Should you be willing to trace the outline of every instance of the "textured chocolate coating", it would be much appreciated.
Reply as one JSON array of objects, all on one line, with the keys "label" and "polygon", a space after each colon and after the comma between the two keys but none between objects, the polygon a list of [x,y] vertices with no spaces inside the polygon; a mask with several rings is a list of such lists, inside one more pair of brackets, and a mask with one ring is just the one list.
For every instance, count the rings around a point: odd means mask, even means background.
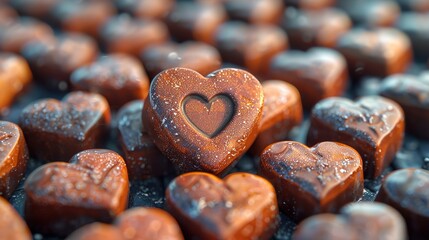
[{"label": "textured chocolate coating", "polygon": [[412,60],[412,51],[409,38],[403,32],[390,28],[380,28],[375,30],[371,30],[355,29],[350,31],[342,36],[337,43],[336,47],[344,56],[346,58],[349,69],[350,76],[358,79],[364,76],[373,76],[384,77],[392,74],[405,72]]},{"label": "textured chocolate coating", "polygon": [[16,11],[12,8],[7,5],[0,2],[0,26],[2,25],[6,25],[16,19],[18,15]]},{"label": "textured chocolate coating", "polygon": [[405,115],[406,130],[419,137],[429,139],[429,130],[426,125],[429,121],[429,75],[426,75],[426,77],[422,74],[421,76],[405,75],[396,75],[390,76],[384,80],[380,87],[379,92],[381,96],[389,98],[400,104],[404,111]]},{"label": "textured chocolate coating", "polygon": [[215,41],[215,34],[220,25],[224,23],[227,19],[227,15],[224,9],[218,5],[209,5],[186,2],[178,2],[167,17],[166,22],[171,33],[175,40],[181,41],[194,40],[203,42],[214,45]]},{"label": "textured chocolate coating", "polygon": [[390,164],[402,144],[404,133],[404,115],[400,106],[391,100],[382,97],[374,96],[369,96],[358,99],[360,100],[354,102],[345,98],[330,98],[320,101],[313,109],[311,115],[311,123],[306,142],[310,145],[325,141],[337,141],[348,145],[357,150],[363,159],[364,171],[364,175],[366,179],[374,179],[381,175],[383,170]]},{"label": "textured chocolate coating", "polygon": [[129,187],[126,165],[122,157],[113,151],[101,149],[91,149],[76,154],[69,163],[59,162],[54,162],[43,165],[32,172],[25,182],[24,189],[27,195],[25,203],[25,218],[31,229],[35,232],[43,234],[52,234],[58,236],[65,236],[82,226],[95,221],[110,222],[127,207]]},{"label": "textured chocolate coating", "polygon": [[172,214],[178,221],[187,238],[208,239],[269,239],[273,234],[276,228],[278,215],[278,210],[275,192],[271,184],[261,177],[247,173],[234,173],[229,175],[222,180],[210,174],[197,172],[180,175],[169,184],[166,193],[167,205]]},{"label": "textured chocolate coating", "polygon": [[[15,124],[10,122],[4,121],[0,121],[0,196],[1,196],[7,199],[11,196],[18,184],[24,176],[27,164],[29,157],[27,146],[25,141],[24,136],[20,128]],[[1,236],[1,230],[0,233],[0,239],[4,239]]]},{"label": "textured chocolate coating", "polygon": [[101,29],[100,37],[105,49],[108,53],[123,53],[133,55],[138,58],[140,52],[150,45],[166,42],[169,38],[169,33],[167,27],[161,22],[154,20],[134,19],[127,15],[119,15],[110,19]]},{"label": "textured chocolate coating", "polygon": [[263,101],[263,92],[259,81],[249,73],[243,70],[235,69],[222,69],[214,72],[205,77],[192,70],[183,68],[173,68],[162,72],[152,81],[149,96],[146,100],[144,106],[143,122],[145,126],[151,126],[148,131],[157,146],[164,155],[171,160],[177,171],[181,172],[198,171],[204,171],[216,174],[221,174],[234,165],[238,159],[250,146],[256,138],[262,113]]},{"label": "textured chocolate coating", "polygon": [[9,0],[9,4],[15,8],[21,15],[28,16],[48,21],[50,20],[49,15],[52,9],[60,0]]},{"label": "textured chocolate coating", "polygon": [[262,83],[264,95],[264,104],[261,122],[260,123],[259,132],[257,137],[249,151],[252,155],[259,156],[267,146],[273,143],[287,139],[290,130],[301,123],[303,116],[303,112],[300,95],[298,91],[294,86],[279,80],[269,80]]},{"label": "textured chocolate coating", "polygon": [[175,2],[174,0],[130,0],[126,1],[120,0],[115,1],[117,9],[121,12],[127,13],[137,18],[152,19],[160,19],[160,20],[164,19],[174,6]]},{"label": "textured chocolate coating", "polygon": [[75,154],[83,150],[92,148],[101,145],[106,136],[107,129],[110,122],[110,110],[107,101],[101,95],[93,93],[73,92],[64,97],[61,102],[54,99],[42,99],[24,108],[20,116],[20,125],[25,135],[31,155],[40,160],[51,162],[54,161],[67,161]]},{"label": "textured chocolate coating", "polygon": [[173,171],[173,167],[167,159],[162,154],[153,142],[152,137],[149,136],[147,132],[147,127],[143,126],[142,118],[143,102],[142,100],[135,100],[123,106],[118,113],[117,117],[118,127],[118,143],[125,156],[129,177],[134,180],[139,179],[145,179],[152,176],[164,176]]},{"label": "textured chocolate coating", "polygon": [[230,20],[238,20],[247,22],[251,24],[278,24],[283,14],[284,7],[283,0],[224,0],[223,4],[228,15]]},{"label": "textured chocolate coating", "polygon": [[2,25],[0,23],[0,51],[8,52],[19,53],[24,45],[32,41],[38,40],[42,40],[51,39],[53,36],[53,32],[51,28],[46,24],[35,19],[28,17],[22,17],[14,21],[13,21],[8,24]]},{"label": "textured chocolate coating", "polygon": [[337,9],[329,8],[317,11],[313,10],[299,10],[292,8],[287,8],[284,15],[281,25],[288,35],[291,48],[294,48],[304,50],[317,46],[326,47],[330,48],[334,47],[338,39],[352,27],[352,22],[344,11]]},{"label": "textured chocolate coating", "polygon": [[113,54],[102,57],[97,61],[91,64],[79,68],[73,72],[70,79],[73,90],[79,90],[99,93],[105,97],[112,108],[117,109],[126,103],[133,100],[140,99],[145,99],[148,93],[149,87],[149,80],[140,62],[134,57],[122,54]]},{"label": "textured chocolate coating", "polygon": [[110,1],[100,1],[88,0],[84,1],[66,0],[60,0],[51,11],[52,22],[64,31],[82,33],[87,34],[97,39],[99,35],[99,30],[116,12],[116,10]]},{"label": "textured chocolate coating", "polygon": [[303,9],[318,10],[326,8],[331,6],[334,5],[334,4],[336,0],[316,0],[318,1],[312,0],[283,0],[286,6],[294,7]]},{"label": "textured chocolate coating", "polygon": [[32,74],[28,65],[26,61],[21,57],[17,55],[10,53],[0,53],[0,116],[2,115],[2,111],[4,111],[11,105],[13,101],[24,89],[31,81],[32,78]]},{"label": "textured chocolate coating", "polygon": [[322,142],[310,148],[298,142],[286,141],[275,143],[267,147],[261,155],[260,168],[260,174],[273,184],[276,191],[280,209],[288,215],[293,220],[298,221],[315,214],[327,212],[336,212],[347,203],[355,201],[362,197],[363,191],[363,179],[362,159],[356,150],[344,144],[332,142]]},{"label": "textured chocolate coating", "polygon": [[405,219],[407,226],[410,239],[429,239],[429,231],[428,227],[429,223],[429,209],[428,205],[429,199],[429,171],[418,169],[408,168],[410,169],[403,169],[392,172],[385,178],[376,200],[390,205],[400,212]]},{"label": "textured chocolate coating", "polygon": [[427,43],[429,40],[429,25],[426,23],[429,22],[429,13],[423,14],[424,13],[405,12],[401,14],[401,15],[396,23],[396,27],[402,31],[407,34],[410,39],[414,54],[417,59],[425,61],[429,58],[429,48],[427,48]]},{"label": "textured chocolate coating", "polygon": [[220,53],[224,61],[242,66],[254,74],[266,74],[270,61],[274,56],[288,48],[288,39],[285,33],[279,28],[275,26],[265,25],[250,25],[239,22],[229,22],[222,25],[217,32],[216,37],[216,46]]},{"label": "textured chocolate coating", "polygon": [[13,207],[8,201],[0,197],[0,239],[28,240],[31,240],[32,238],[31,234],[26,224]]},{"label": "textured chocolate coating", "polygon": [[404,220],[396,210],[383,203],[363,202],[349,204],[342,208],[340,215],[326,214],[316,215],[305,220],[299,224],[292,238],[294,240],[319,239],[342,240],[376,239],[393,240],[402,240],[407,238]]},{"label": "textured chocolate coating", "polygon": [[171,68],[178,67],[188,68],[196,71],[203,75],[206,75],[220,68],[222,61],[219,53],[216,48],[204,43],[188,41],[181,44],[177,44],[172,42],[163,44],[150,46],[141,53],[140,57],[150,78],[154,78],[159,73],[164,70]]},{"label": "textured chocolate coating", "polygon": [[27,60],[34,75],[35,80],[41,83],[48,88],[56,90],[68,90],[70,83],[70,76],[73,71],[80,67],[88,64],[96,60],[98,53],[98,49],[96,43],[90,38],[84,35],[73,33],[61,35],[55,39],[40,41],[34,41],[26,45],[22,50],[22,54]]},{"label": "textured chocolate coating", "polygon": [[295,86],[301,94],[303,106],[307,109],[311,109],[317,102],[325,98],[335,96],[341,96],[346,90],[348,80],[347,65],[343,56],[334,50],[325,48],[311,48],[308,52],[303,52],[296,50],[287,51],[277,55],[271,60],[269,74],[271,78],[285,81]]}]

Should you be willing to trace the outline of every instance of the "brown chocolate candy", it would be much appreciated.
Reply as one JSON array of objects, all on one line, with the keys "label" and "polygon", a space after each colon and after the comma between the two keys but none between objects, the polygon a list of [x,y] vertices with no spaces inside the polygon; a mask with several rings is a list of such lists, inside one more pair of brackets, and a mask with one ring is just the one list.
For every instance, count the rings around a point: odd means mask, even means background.
[{"label": "brown chocolate candy", "polygon": [[178,221],[187,237],[197,239],[268,239],[275,233],[278,217],[278,210],[275,191],[271,184],[261,177],[247,173],[234,173],[229,175],[222,180],[211,174],[199,172],[194,172],[181,175],[172,181],[169,185],[166,191],[166,201],[171,213]]},{"label": "brown chocolate candy", "polygon": [[345,98],[330,98],[320,101],[313,109],[311,115],[311,123],[307,138],[307,144],[312,145],[324,141],[334,141],[346,144],[357,150],[362,157],[364,169],[364,177],[367,179],[374,179],[381,175],[383,171],[391,162],[402,145],[404,134],[404,117],[403,112],[400,106],[391,100],[381,97],[375,96],[361,97],[358,101],[354,102]]},{"label": "brown chocolate candy", "polygon": [[[24,136],[20,128],[15,124],[10,122],[4,121],[0,121],[0,196],[7,198],[10,197],[20,181],[24,176],[27,164],[29,157],[27,146],[25,141]],[[1,230],[0,235],[1,237]]]},{"label": "brown chocolate candy", "polygon": [[29,148],[31,154],[38,159],[49,162],[56,161],[67,161],[75,154],[83,150],[93,148],[100,145],[106,137],[106,133],[110,119],[110,110],[106,99],[101,95],[94,93],[72,92],[64,97],[61,102],[55,99],[43,99],[31,104],[24,108],[20,116],[20,125],[25,135]]},{"label": "brown chocolate candy", "polygon": [[224,0],[223,4],[228,15],[231,20],[238,20],[247,22],[251,24],[278,24],[283,14],[284,7],[283,0]]},{"label": "brown chocolate candy", "polygon": [[112,108],[117,109],[126,103],[133,100],[140,99],[145,99],[147,95],[149,87],[149,80],[140,62],[136,59],[134,57],[123,54],[113,54],[111,55],[103,56],[97,61],[89,65],[81,67],[74,71],[70,78],[73,91],[74,90],[79,90],[99,93],[105,97]]},{"label": "brown chocolate candy", "polygon": [[130,0],[126,1],[120,0],[115,1],[117,7],[120,12],[128,13],[137,18],[152,19],[158,19],[163,20],[171,10],[175,4],[175,0]]},{"label": "brown chocolate candy", "polygon": [[161,72],[152,82],[148,98],[145,100],[143,119],[145,126],[149,126],[148,131],[157,146],[164,155],[170,159],[178,172],[204,171],[216,174],[221,174],[234,165],[237,160],[251,146],[257,135],[263,107],[263,95],[262,88],[258,80],[246,71],[237,69],[222,69],[209,74],[206,78],[193,70],[182,68],[174,68]]},{"label": "brown chocolate candy", "polygon": [[309,216],[320,213],[338,211],[341,207],[350,202],[356,201],[363,196],[363,180],[362,159],[356,150],[344,144],[333,142],[322,142],[310,148],[300,143],[291,141],[284,141],[275,143],[267,147],[261,155],[260,168],[260,174],[273,184],[276,190],[280,209],[295,221],[300,221]]},{"label": "brown chocolate candy", "polygon": [[251,72],[251,73],[265,75],[268,69],[270,60],[276,55],[288,48],[288,40],[286,34],[279,28],[275,26],[265,25],[249,25],[239,22],[229,22],[222,25],[217,32],[216,37],[216,45],[224,61],[243,66]]},{"label": "brown chocolate candy", "polygon": [[31,82],[32,76],[30,69],[26,61],[21,57],[17,55],[10,53],[0,53],[0,117],[2,114],[2,112],[6,111],[8,107],[12,104],[13,100],[22,92],[27,85]]},{"label": "brown chocolate candy", "polygon": [[404,220],[396,210],[382,203],[362,202],[349,204],[342,208],[340,215],[328,214],[322,214],[311,217],[305,220],[299,224],[291,239],[296,240],[321,239],[340,240],[378,239],[395,240],[400,240],[407,239]]},{"label": "brown chocolate candy", "polygon": [[391,99],[400,104],[404,111],[405,115],[406,130],[419,137],[429,139],[429,130],[426,125],[429,121],[429,75],[421,75],[421,76],[405,75],[394,75],[389,77],[384,80],[380,87],[379,92],[381,96]]},{"label": "brown chocolate candy", "polygon": [[429,12],[429,2],[425,0],[397,0],[398,2],[404,10],[409,11],[425,12]]},{"label": "brown chocolate candy", "polygon": [[396,23],[396,27],[402,31],[407,34],[410,39],[414,54],[417,59],[425,61],[429,59],[429,48],[427,48],[427,44],[429,41],[429,25],[427,24],[429,21],[429,13],[423,14],[421,13],[403,12],[400,17]]},{"label": "brown chocolate candy", "polygon": [[31,234],[26,224],[13,207],[13,206],[0,196],[0,239],[28,240],[31,240],[32,238]]},{"label": "brown chocolate candy", "polygon": [[376,200],[390,205],[400,212],[405,219],[407,226],[410,239],[419,239],[423,240],[429,238],[429,231],[428,227],[429,223],[429,209],[428,205],[429,199],[429,171],[409,168],[410,169],[403,169],[395,171],[386,176],[383,183]]},{"label": "brown chocolate candy", "polygon": [[12,8],[0,2],[0,26],[2,25],[6,25],[16,19],[18,15],[16,11]]},{"label": "brown chocolate candy", "polygon": [[182,41],[192,40],[201,41],[213,45],[215,42],[215,34],[220,25],[226,21],[227,17],[225,10],[220,5],[213,5],[199,4],[187,2],[178,2],[167,17],[166,22],[171,33],[175,40]]},{"label": "brown chocolate candy", "polygon": [[269,72],[270,77],[288,82],[296,87],[299,91],[302,97],[303,106],[307,109],[311,109],[317,102],[325,98],[335,96],[340,96],[345,92],[348,81],[347,65],[343,56],[334,50],[325,48],[313,48],[306,52],[303,52],[295,50],[287,51],[277,55],[271,60]]},{"label": "brown chocolate candy", "polygon": [[299,10],[292,8],[287,8],[282,21],[282,27],[288,35],[291,48],[294,48],[304,50],[317,46],[326,47],[330,48],[334,47],[338,39],[351,28],[352,23],[347,14],[340,10],[331,8],[317,11],[313,10]]},{"label": "brown chocolate candy", "polygon": [[134,19],[127,15],[120,15],[110,19],[101,29],[100,37],[105,49],[109,53],[123,53],[133,55],[137,57],[139,56],[140,52],[150,45],[166,42],[169,38],[169,33],[167,27],[161,22],[154,20]]},{"label": "brown chocolate candy", "polygon": [[[184,240],[179,226],[175,219],[170,214],[163,210],[155,208],[133,208],[124,212],[117,217],[115,221],[115,225],[108,225],[100,223],[94,223],[83,227],[75,232],[66,239],[70,240],[101,239],[124,240],[155,239]],[[107,232],[112,234],[106,234]]]},{"label": "brown chocolate candy", "polygon": [[149,136],[147,132],[148,127],[143,125],[142,119],[143,101],[141,100],[136,100],[124,105],[117,114],[118,130],[118,143],[125,157],[125,161],[127,166],[129,178],[133,180],[145,179],[154,176],[163,176],[172,172],[173,167],[168,160],[162,154],[153,142],[152,137]]},{"label": "brown chocolate candy", "polygon": [[350,76],[358,79],[364,76],[373,76],[384,77],[392,74],[404,72],[408,67],[412,59],[412,51],[409,39],[405,34],[395,29],[387,28],[381,28],[374,30],[355,29],[350,31],[342,36],[337,43],[336,47],[344,56],[346,58],[349,69]]},{"label": "brown chocolate candy", "polygon": [[264,95],[264,104],[261,122],[260,123],[259,132],[257,137],[249,151],[252,155],[259,156],[267,146],[273,143],[287,139],[290,130],[301,123],[303,116],[303,112],[300,95],[297,89],[292,85],[282,81],[276,80],[269,80],[262,83]]},{"label": "brown chocolate candy", "polygon": [[25,218],[31,229],[38,233],[59,236],[65,236],[81,226],[95,221],[110,222],[127,208],[129,187],[126,165],[122,157],[113,151],[101,149],[91,149],[75,154],[69,163],[59,162],[54,162],[43,165],[32,172],[26,181],[24,187],[27,197],[25,203]]},{"label": "brown chocolate candy", "polygon": [[9,0],[9,4],[15,8],[21,15],[29,16],[47,21],[49,21],[49,15],[54,6],[59,2],[61,1],[59,0]]},{"label": "brown chocolate candy", "polygon": [[177,44],[172,42],[164,44],[150,46],[143,51],[140,57],[150,78],[153,78],[162,71],[170,68],[179,67],[189,68],[198,72],[203,75],[206,75],[220,68],[222,61],[219,53],[215,47],[199,42],[193,42],[189,41],[181,44]]},{"label": "brown chocolate candy", "polygon": [[13,21],[8,24],[0,25],[0,51],[19,53],[24,45],[32,41],[38,40],[42,40],[51,39],[53,36],[53,32],[51,28],[46,24],[35,19],[28,17],[22,17],[14,21]]},{"label": "brown chocolate candy", "polygon": [[334,4],[336,0],[316,0],[318,1],[312,0],[283,0],[286,6],[291,7],[299,8],[303,9],[318,10],[326,8],[331,6],[334,5]]},{"label": "brown chocolate candy", "polygon": [[70,83],[70,76],[73,71],[96,60],[98,53],[98,49],[96,43],[90,38],[84,35],[73,33],[61,35],[55,39],[52,39],[48,41],[34,41],[26,45],[22,50],[22,54],[27,60],[34,75],[34,79],[48,88],[56,90],[68,90]]}]

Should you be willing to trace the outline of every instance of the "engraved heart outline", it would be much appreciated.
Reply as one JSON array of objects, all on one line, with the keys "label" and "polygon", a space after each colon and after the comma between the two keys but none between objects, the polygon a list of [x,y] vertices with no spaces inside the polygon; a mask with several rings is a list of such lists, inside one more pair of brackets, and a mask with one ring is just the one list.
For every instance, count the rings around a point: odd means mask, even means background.
[{"label": "engraved heart outline", "polygon": [[[235,114],[235,104],[233,100],[228,94],[221,93],[214,96],[209,99],[203,95],[199,94],[190,94],[184,98],[181,104],[182,113],[185,118],[194,129],[208,138],[212,138],[219,134],[222,130],[226,128]],[[194,100],[199,102],[204,105],[206,109],[210,112],[213,105],[217,100],[220,100],[227,106],[225,110],[225,115],[213,132],[208,132],[200,126],[198,126],[198,123],[192,119],[191,120],[190,114],[188,114],[186,106],[189,102]],[[209,121],[211,119],[206,119]]]}]

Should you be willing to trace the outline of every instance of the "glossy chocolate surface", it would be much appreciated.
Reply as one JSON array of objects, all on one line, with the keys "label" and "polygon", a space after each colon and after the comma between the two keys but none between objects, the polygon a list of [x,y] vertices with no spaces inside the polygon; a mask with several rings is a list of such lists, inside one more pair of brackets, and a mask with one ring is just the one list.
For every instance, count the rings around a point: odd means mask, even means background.
[{"label": "glossy chocolate surface", "polygon": [[194,172],[181,175],[173,180],[169,185],[166,191],[167,206],[172,214],[178,221],[187,237],[191,238],[206,239],[269,239],[275,230],[277,223],[278,211],[275,192],[271,184],[261,177],[247,173],[234,173],[229,175],[222,180],[211,174],[199,172]]},{"label": "glossy chocolate surface", "polygon": [[24,187],[27,197],[25,204],[25,217],[27,222],[32,230],[44,234],[54,234],[60,236],[65,236],[81,226],[95,221],[110,222],[127,207],[129,187],[128,177],[125,163],[121,156],[110,150],[98,149],[84,150],[74,156],[69,163],[59,162],[54,162],[43,165],[31,173],[25,183]]},{"label": "glossy chocolate surface", "polygon": [[67,161],[75,154],[83,150],[93,148],[100,145],[105,138],[107,129],[110,122],[110,110],[106,99],[99,94],[79,92],[72,92],[59,101],[55,99],[43,99],[31,104],[24,108],[20,116],[20,125],[26,137],[31,155],[37,159],[48,162],[57,161]]},{"label": "glossy chocolate surface", "polygon": [[362,159],[356,150],[344,144],[332,142],[322,142],[310,148],[300,143],[291,141],[284,141],[275,143],[267,147],[261,155],[260,170],[260,174],[272,183],[276,191],[280,209],[295,221],[300,221],[309,216],[320,213],[338,211],[343,205],[360,199],[363,193],[363,176]]},{"label": "glossy chocolate surface", "polygon": [[354,102],[345,98],[330,98],[320,101],[313,109],[311,115],[311,123],[306,142],[310,145],[325,141],[337,141],[349,145],[358,151],[362,158],[364,169],[364,175],[366,179],[374,179],[381,175],[383,171],[391,162],[402,145],[404,134],[404,116],[402,108],[394,102],[386,98],[374,96],[370,96],[361,98]]},{"label": "glossy chocolate surface", "polygon": [[263,92],[259,81],[249,73],[243,70],[233,69],[222,69],[214,72],[205,77],[192,70],[183,68],[172,68],[161,73],[152,81],[149,96],[145,102],[143,120],[145,126],[153,126],[147,129],[159,149],[173,164],[178,172],[205,171],[216,174],[224,172],[235,163],[238,159],[250,146],[256,138],[262,113],[263,101]]},{"label": "glossy chocolate surface", "polygon": [[0,239],[4,239],[27,240],[31,240],[32,238],[31,234],[26,224],[13,207],[6,199],[0,197]]}]

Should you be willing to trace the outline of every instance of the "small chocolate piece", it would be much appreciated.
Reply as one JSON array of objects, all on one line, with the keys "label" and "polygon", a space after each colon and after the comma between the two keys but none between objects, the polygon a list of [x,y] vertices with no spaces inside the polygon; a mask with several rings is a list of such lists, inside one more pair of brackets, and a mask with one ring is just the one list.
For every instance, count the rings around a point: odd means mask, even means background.
[{"label": "small chocolate piece", "polygon": [[423,14],[416,13],[410,12],[403,12],[400,17],[396,23],[396,27],[402,31],[407,34],[410,39],[414,54],[417,59],[425,61],[429,59],[429,48],[427,48],[427,44],[429,41],[429,25],[427,24],[429,21],[429,13]]},{"label": "small chocolate piece", "polygon": [[166,191],[167,206],[172,214],[179,222],[185,235],[190,239],[269,239],[275,233],[278,217],[278,210],[275,191],[271,184],[261,177],[247,173],[234,173],[229,175],[222,180],[211,174],[199,172],[194,172],[181,175],[173,180],[169,185]]},{"label": "small chocolate piece", "polygon": [[257,137],[249,151],[252,155],[259,156],[267,146],[273,143],[287,139],[288,136],[291,129],[300,124],[303,118],[303,112],[300,95],[297,89],[292,85],[282,81],[276,80],[269,80],[262,83],[262,86],[264,94],[264,104],[261,122],[260,123],[259,132]]},{"label": "small chocolate piece", "polygon": [[0,1],[0,26],[9,24],[11,22],[15,20],[18,16],[18,15],[15,10],[7,5],[3,4]]},{"label": "small chocolate piece", "polygon": [[170,214],[163,210],[155,208],[140,208],[133,208],[124,212],[117,217],[115,221],[115,225],[110,225],[99,223],[95,223],[82,227],[70,235],[66,240],[93,240],[91,239],[119,240],[157,239],[184,240],[179,226],[175,219]]},{"label": "small chocolate piece", "polygon": [[145,102],[144,107],[143,121],[145,126],[150,126],[148,132],[161,152],[172,162],[178,172],[204,171],[216,174],[220,174],[231,168],[241,155],[251,146],[257,135],[261,117],[264,98],[262,88],[258,80],[246,71],[237,69],[222,69],[209,74],[206,78],[193,70],[182,68],[174,68],[163,71],[152,81],[149,95]]},{"label": "small chocolate piece", "polygon": [[29,148],[31,154],[38,159],[49,162],[56,161],[67,161],[75,154],[83,150],[93,148],[100,145],[106,137],[106,133],[110,120],[110,113],[109,106],[105,98],[98,94],[94,93],[72,92],[64,97],[61,102],[55,99],[43,99],[31,104],[24,108],[20,116],[20,125],[25,135]]},{"label": "small chocolate piece", "polygon": [[54,6],[62,0],[9,0],[9,4],[15,8],[21,15],[28,16],[40,19],[45,21],[49,21],[52,19],[49,19],[49,15]]},{"label": "small chocolate piece", "polygon": [[328,214],[322,214],[311,217],[300,223],[296,229],[291,239],[296,240],[321,239],[340,240],[378,239],[395,240],[402,240],[407,238],[404,220],[398,212],[394,209],[385,204],[373,202],[360,202],[349,204],[342,208],[340,215]]},{"label": "small chocolate piece", "polygon": [[267,147],[261,155],[260,166],[260,174],[265,178],[272,183],[276,191],[280,209],[288,215],[293,220],[298,221],[315,214],[327,212],[337,212],[341,207],[350,202],[356,201],[363,196],[364,180],[362,166],[362,159],[356,150],[344,144],[333,142],[322,142],[310,148],[300,143],[291,141],[284,141],[275,143]]},{"label": "small chocolate piece", "polygon": [[399,3],[403,10],[408,11],[425,12],[429,12],[429,2],[426,0],[397,0],[398,4]]},{"label": "small chocolate piece", "polygon": [[[27,146],[25,141],[24,136],[20,128],[15,124],[10,122],[4,121],[0,121],[0,196],[8,199],[10,197],[20,181],[24,176],[27,164],[29,157]],[[0,239],[5,239],[1,237],[1,229],[0,231]]]},{"label": "small chocolate piece", "polygon": [[412,51],[409,39],[405,34],[395,29],[389,28],[381,28],[373,30],[354,29],[343,35],[339,40],[336,47],[344,56],[346,58],[349,69],[350,76],[357,79],[361,78],[364,76],[372,76],[385,77],[392,74],[405,72],[412,60]]},{"label": "small chocolate piece", "polygon": [[0,51],[19,53],[24,45],[32,41],[39,40],[45,40],[53,38],[53,32],[51,28],[46,24],[35,19],[28,17],[21,17],[16,20],[4,25],[0,24]]},{"label": "small chocolate piece", "polygon": [[84,35],[73,33],[61,35],[55,39],[52,39],[48,41],[34,41],[28,44],[23,48],[22,53],[29,63],[34,75],[36,81],[40,82],[49,89],[60,90],[64,91],[68,89],[70,84],[70,76],[75,69],[86,65],[96,60],[98,53],[98,49],[96,43],[90,38]]},{"label": "small chocolate piece", "polygon": [[222,61],[219,53],[215,47],[199,42],[193,42],[189,41],[181,44],[173,43],[173,42],[157,45],[150,46],[143,51],[140,57],[150,78],[153,78],[162,71],[170,68],[179,67],[189,68],[198,72],[203,75],[206,75],[220,68]]},{"label": "small chocolate piece", "polygon": [[145,19],[134,19],[127,15],[119,15],[110,19],[101,29],[100,37],[105,49],[109,53],[123,53],[133,55],[137,57],[139,56],[140,52],[150,45],[166,42],[169,38],[169,33],[167,27],[161,22],[155,20]]},{"label": "small chocolate piece", "polygon": [[116,10],[110,1],[87,0],[83,1],[67,0],[62,0],[56,5],[51,12],[51,14],[54,24],[56,25],[64,31],[81,33],[89,35],[97,39],[99,35],[99,30],[111,17],[115,15]]},{"label": "small chocolate piece", "polygon": [[222,24],[228,19],[225,11],[220,5],[210,5],[185,2],[178,2],[167,17],[166,21],[169,29],[173,37],[178,41],[194,40],[203,42],[214,45],[215,41],[215,35],[218,28]]},{"label": "small chocolate piece", "polygon": [[336,0],[316,0],[318,1],[312,0],[283,0],[286,6],[291,7],[299,8],[304,9],[316,10],[320,10],[328,7],[333,6]]},{"label": "small chocolate piece", "polygon": [[118,143],[125,156],[125,160],[127,167],[130,180],[140,180],[155,176],[155,177],[162,176],[172,172],[173,167],[154,144],[152,138],[148,135],[147,130],[148,127],[143,126],[142,118],[143,102],[142,100],[135,100],[123,106],[118,113],[117,117],[118,127]]},{"label": "small chocolate piece", "polygon": [[329,98],[321,101],[313,108],[310,119],[311,123],[307,138],[307,144],[312,145],[324,141],[334,141],[346,144],[357,150],[362,157],[364,169],[364,177],[367,179],[374,179],[381,175],[383,171],[391,162],[402,145],[404,134],[404,116],[403,111],[399,105],[388,99],[376,96],[361,97],[358,101],[354,102],[345,98]]},{"label": "small chocolate piece", "polygon": [[288,48],[288,40],[286,34],[279,28],[275,26],[265,25],[249,25],[239,22],[229,22],[222,25],[217,32],[216,37],[216,46],[221,54],[223,60],[247,68],[251,73],[263,75],[267,72],[272,57],[285,50]]},{"label": "small chocolate piece", "polygon": [[31,240],[32,238],[31,234],[25,222],[19,215],[13,207],[13,206],[9,204],[6,200],[0,197],[0,239],[28,240]]},{"label": "small chocolate piece", "polygon": [[8,107],[12,104],[13,100],[22,92],[27,85],[31,82],[32,76],[30,69],[26,61],[21,57],[17,55],[10,53],[0,53],[0,117],[2,114],[2,112],[6,111]]},{"label": "small chocolate piece", "polygon": [[397,19],[401,14],[399,5],[395,1],[385,0],[379,0],[375,1],[371,0],[340,0],[337,4],[340,8],[346,11],[355,24],[364,26],[372,28],[373,27],[390,27],[394,25]]},{"label": "small chocolate piece", "polygon": [[238,20],[247,22],[251,24],[278,24],[283,14],[284,8],[283,0],[224,0],[223,4],[228,15],[231,20]]},{"label": "small chocolate piece", "polygon": [[346,13],[341,10],[330,8],[318,11],[312,10],[299,10],[292,8],[287,8],[282,21],[282,27],[288,35],[291,48],[297,49],[306,50],[312,47],[318,46],[330,48],[334,47],[338,39],[351,28],[352,23]]},{"label": "small chocolate piece", "polygon": [[113,54],[111,55],[103,56],[97,61],[89,65],[81,67],[74,71],[70,78],[73,91],[74,90],[78,90],[98,93],[104,96],[107,100],[112,108],[117,109],[126,103],[138,99],[145,99],[147,95],[149,87],[149,80],[140,62],[136,59],[134,57],[123,54]]},{"label": "small chocolate piece", "polygon": [[175,0],[130,0],[126,1],[120,0],[115,0],[116,6],[120,12],[128,13],[137,18],[150,19],[156,19],[163,20],[171,10],[175,4]]},{"label": "small chocolate piece", "polygon": [[429,231],[428,227],[429,223],[429,209],[428,205],[429,199],[429,171],[418,169],[409,168],[407,169],[398,170],[391,173],[385,178],[376,200],[390,205],[400,212],[405,219],[407,226],[410,239],[419,239],[423,240],[429,238]]},{"label": "small chocolate piece", "polygon": [[[405,115],[406,130],[419,137],[429,139],[429,130],[426,125],[429,121],[429,75],[426,75],[422,74],[421,76],[405,75],[394,75],[386,78],[380,86],[379,92],[381,96],[389,98],[400,104],[404,111]],[[429,74],[429,72],[425,73]]]},{"label": "small chocolate piece", "polygon": [[310,109],[319,101],[325,98],[335,96],[341,96],[346,90],[348,79],[347,65],[345,60],[341,54],[334,50],[325,48],[311,48],[308,52],[303,52],[296,50],[287,51],[277,55],[271,60],[269,74],[271,78],[282,80],[294,85],[299,91],[302,97],[303,108]]},{"label": "small chocolate piece", "polygon": [[128,201],[129,184],[126,166],[121,156],[111,150],[97,149],[83,151],[73,156],[69,163],[59,162],[54,162],[43,165],[31,173],[26,180],[24,187],[27,197],[25,203],[25,218],[33,232],[63,237],[66,236],[81,226],[96,221],[109,222],[126,209]]}]

